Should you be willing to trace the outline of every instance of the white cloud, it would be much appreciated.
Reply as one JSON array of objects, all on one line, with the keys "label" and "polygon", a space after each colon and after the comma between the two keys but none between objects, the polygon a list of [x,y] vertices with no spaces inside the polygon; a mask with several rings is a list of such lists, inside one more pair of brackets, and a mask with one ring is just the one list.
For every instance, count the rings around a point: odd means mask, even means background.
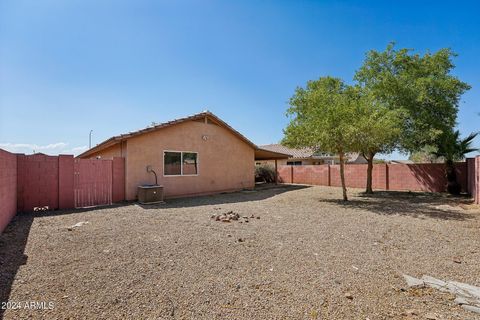
[{"label": "white cloud", "polygon": [[58,142],[45,145],[41,145],[24,143],[0,143],[0,148],[1,148],[13,153],[20,153],[31,154],[35,152],[37,153],[39,152],[51,155],[66,154],[72,154],[77,155],[82,152],[89,148],[86,146],[81,146],[70,148],[68,148],[69,144],[64,142]]},{"label": "white cloud", "polygon": [[87,150],[89,148],[86,146],[78,146],[80,147],[75,147],[71,149],[71,152],[75,154],[77,154],[82,153],[82,152]]},{"label": "white cloud", "polygon": [[22,143],[0,143],[0,147],[7,149],[18,150],[28,149],[33,150],[50,150],[54,149],[65,148],[68,144],[63,142],[60,142],[56,143],[45,145],[28,144]]}]

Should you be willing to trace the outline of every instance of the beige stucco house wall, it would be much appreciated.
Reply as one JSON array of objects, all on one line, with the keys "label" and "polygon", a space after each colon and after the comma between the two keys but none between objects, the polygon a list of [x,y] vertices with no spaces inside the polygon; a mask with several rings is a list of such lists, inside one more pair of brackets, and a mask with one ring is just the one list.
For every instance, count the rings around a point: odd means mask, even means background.
[{"label": "beige stucco house wall", "polygon": [[[177,197],[208,194],[245,189],[254,187],[254,170],[255,146],[232,129],[216,121],[211,121],[203,117],[192,117],[192,119],[183,121],[170,125],[162,126],[158,129],[117,137],[118,142],[97,151],[93,148],[80,156],[82,158],[110,158],[116,156],[125,157],[126,200],[135,200],[137,196],[137,189],[138,185],[155,184],[155,179],[152,173],[147,172],[146,167],[150,166],[157,174],[159,184],[164,186],[165,197]],[[189,176],[164,176],[164,151],[172,151],[197,152],[198,174]]]},{"label": "beige stucco house wall", "polygon": [[125,157],[126,155],[126,141],[122,143],[118,143],[110,147],[104,149],[98,152],[92,154],[87,158],[93,158],[100,157],[106,159],[116,157]]}]

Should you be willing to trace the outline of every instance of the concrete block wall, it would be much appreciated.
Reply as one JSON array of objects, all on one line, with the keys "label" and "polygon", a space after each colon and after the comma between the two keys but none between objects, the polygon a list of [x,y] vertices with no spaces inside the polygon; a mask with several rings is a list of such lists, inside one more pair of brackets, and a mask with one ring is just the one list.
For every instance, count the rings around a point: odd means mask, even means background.
[{"label": "concrete block wall", "polygon": [[[374,189],[383,190],[396,190],[400,191],[405,190],[435,192],[446,192],[445,164],[375,164],[373,168],[372,179],[372,185]],[[340,170],[340,165],[305,165],[301,166],[278,166],[279,181],[285,183],[292,183],[341,187]],[[365,188],[367,177],[367,164],[347,164],[345,167],[345,178],[347,187],[358,188]],[[461,185],[463,191],[468,192],[471,188],[468,181],[469,174],[466,162],[456,163],[457,178]]]},{"label": "concrete block wall", "polygon": [[113,203],[122,201],[126,199],[125,196],[125,159],[120,157],[113,157],[112,170],[112,201]]},{"label": "concrete block wall", "polygon": [[16,155],[0,149],[0,233],[2,232],[17,212],[17,157]]},{"label": "concrete block wall", "polygon": [[476,204],[480,204],[480,156],[477,156],[475,162],[474,182],[474,188],[473,190],[475,202]]},{"label": "concrete block wall", "polygon": [[477,158],[473,158],[467,159],[467,163],[468,173],[467,181],[468,187],[476,204],[480,204],[480,156],[475,157]]},{"label": "concrete block wall", "polygon": [[[73,155],[50,156],[42,154],[29,155],[19,154],[13,154],[4,150],[0,149],[0,234],[18,211],[33,211],[37,207],[46,207],[50,210],[75,208],[75,187],[79,188],[75,184],[75,160]],[[78,160],[82,161],[93,161],[112,162],[108,174],[109,178],[108,189],[112,191],[107,195],[114,202],[125,201],[125,165],[124,158],[113,158],[113,160]],[[97,177],[97,172],[83,172],[90,176],[94,181]]]},{"label": "concrete block wall", "polygon": [[59,208],[59,164],[58,157],[41,154],[30,155],[18,154],[17,157],[18,166],[17,189],[17,211],[32,211],[36,207],[48,207],[50,210]]}]

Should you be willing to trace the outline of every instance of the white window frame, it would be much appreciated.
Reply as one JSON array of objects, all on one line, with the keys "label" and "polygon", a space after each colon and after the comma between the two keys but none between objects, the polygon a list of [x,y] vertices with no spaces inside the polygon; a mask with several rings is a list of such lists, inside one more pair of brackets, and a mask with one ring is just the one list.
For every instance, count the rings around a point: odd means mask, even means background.
[{"label": "white window frame", "polygon": [[[165,177],[169,177],[194,176],[198,176],[199,174],[199,153],[194,151],[187,151],[169,150],[163,150],[163,176]],[[181,155],[181,171],[180,175],[166,175],[165,172],[165,153],[167,152],[176,153],[180,153]],[[183,174],[183,154],[185,153],[192,153],[196,154],[197,169],[197,173],[195,174]]]}]

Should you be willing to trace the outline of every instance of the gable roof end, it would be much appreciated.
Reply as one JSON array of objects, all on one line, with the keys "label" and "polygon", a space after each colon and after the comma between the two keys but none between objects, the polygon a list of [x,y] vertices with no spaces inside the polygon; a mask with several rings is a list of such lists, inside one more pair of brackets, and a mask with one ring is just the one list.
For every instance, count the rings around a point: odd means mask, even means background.
[{"label": "gable roof end", "polygon": [[229,130],[240,139],[256,150],[259,149],[256,145],[244,136],[218,117],[209,111],[204,111],[187,117],[181,118],[147,127],[143,129],[115,136],[108,139],[88,150],[87,150],[76,157],[86,157],[94,153],[105,149],[127,139],[143,134],[158,130],[162,128],[168,127],[177,124],[189,121],[203,119],[207,117],[212,121],[217,124]]}]

